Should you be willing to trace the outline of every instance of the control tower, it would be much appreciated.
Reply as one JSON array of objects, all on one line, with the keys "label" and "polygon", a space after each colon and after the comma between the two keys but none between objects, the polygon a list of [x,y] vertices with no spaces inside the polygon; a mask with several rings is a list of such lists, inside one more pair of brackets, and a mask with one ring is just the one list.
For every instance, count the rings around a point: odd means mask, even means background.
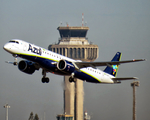
[{"label": "control tower", "polygon": [[[89,29],[89,27],[82,26],[76,27],[78,26],[73,26],[71,27],[67,25],[68,26],[61,26],[56,29],[60,32],[60,37],[58,43],[56,44],[49,45],[48,49],[52,51],[60,54],[71,58],[77,60],[88,61],[93,61],[98,58],[98,46],[88,42],[88,39],[86,38],[87,32]],[[72,115],[74,116],[74,120],[82,120],[83,118],[83,99],[84,95],[83,86],[83,81],[78,79],[74,80],[77,82],[73,83],[70,83],[69,81],[69,77],[71,76],[65,76],[64,79],[65,88],[64,91],[64,113],[68,115]]]}]

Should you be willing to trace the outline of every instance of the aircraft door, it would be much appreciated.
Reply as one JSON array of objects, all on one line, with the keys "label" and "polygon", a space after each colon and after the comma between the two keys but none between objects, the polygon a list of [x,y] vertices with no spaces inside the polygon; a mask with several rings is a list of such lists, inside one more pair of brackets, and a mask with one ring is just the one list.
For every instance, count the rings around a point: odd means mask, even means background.
[{"label": "aircraft door", "polygon": [[27,51],[27,44],[23,44],[23,51]]}]

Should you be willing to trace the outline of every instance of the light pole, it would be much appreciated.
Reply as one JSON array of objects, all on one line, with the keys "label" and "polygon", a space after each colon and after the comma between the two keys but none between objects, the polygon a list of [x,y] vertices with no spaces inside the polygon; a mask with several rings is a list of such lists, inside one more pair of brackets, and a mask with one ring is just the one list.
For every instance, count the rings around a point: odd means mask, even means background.
[{"label": "light pole", "polygon": [[139,81],[133,81],[135,82],[131,83],[131,85],[133,88],[133,120],[136,120],[136,97],[135,94],[136,96],[136,91],[135,87],[138,86],[139,88]]},{"label": "light pole", "polygon": [[11,107],[7,104],[3,107],[6,108],[6,120],[8,120],[8,108],[9,108]]}]

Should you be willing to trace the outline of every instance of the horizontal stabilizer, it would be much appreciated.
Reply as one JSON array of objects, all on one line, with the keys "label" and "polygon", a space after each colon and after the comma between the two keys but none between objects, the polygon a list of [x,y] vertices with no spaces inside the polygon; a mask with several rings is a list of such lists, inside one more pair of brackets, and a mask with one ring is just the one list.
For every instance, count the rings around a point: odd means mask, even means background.
[{"label": "horizontal stabilizer", "polygon": [[116,80],[121,80],[119,81],[124,80],[134,80],[139,78],[136,77],[129,77],[125,78],[110,78],[115,81]]}]

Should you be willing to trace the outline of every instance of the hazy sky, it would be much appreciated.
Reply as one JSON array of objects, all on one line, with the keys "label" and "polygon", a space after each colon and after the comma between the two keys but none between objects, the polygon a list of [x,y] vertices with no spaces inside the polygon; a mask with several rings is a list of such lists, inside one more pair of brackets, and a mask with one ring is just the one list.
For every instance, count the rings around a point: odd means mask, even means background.
[{"label": "hazy sky", "polygon": [[[65,27],[67,22],[71,26],[81,26],[82,14],[84,12],[84,19],[87,23],[87,25],[90,29],[88,32],[87,36],[90,41],[99,46],[99,58],[95,61],[100,61],[111,60],[115,53],[119,51],[123,53],[122,60],[141,58],[146,58],[147,62],[132,63],[121,65],[119,68],[118,77],[130,77],[135,76],[139,78],[140,83],[140,87],[137,88],[137,119],[142,120],[150,120],[150,107],[149,103],[150,99],[149,89],[150,81],[149,77],[150,73],[149,67],[150,67],[150,16],[150,0],[126,0],[122,1],[118,0],[93,0],[95,1],[87,0],[0,0],[0,56],[0,63],[1,69],[0,76],[0,119],[5,120],[5,110],[3,107],[7,102],[11,107],[9,110],[9,118],[12,120],[27,120],[31,112],[38,114],[40,119],[43,119],[44,111],[45,113],[46,120],[55,120],[57,114],[63,114],[63,77],[51,74],[52,73],[46,74],[51,80],[49,84],[42,84],[41,81],[42,76],[41,71],[37,71],[32,75],[28,75],[18,70],[18,68],[12,65],[6,64],[5,61],[13,61],[14,59],[10,54],[3,50],[3,45],[11,39],[18,38],[35,44],[42,47],[47,48],[49,44],[57,42],[59,37],[60,37],[57,28],[61,22]],[[98,84],[84,83],[84,110],[87,110],[93,120],[132,120],[132,88],[130,85],[132,81],[125,81],[120,84],[110,85]]]}]

